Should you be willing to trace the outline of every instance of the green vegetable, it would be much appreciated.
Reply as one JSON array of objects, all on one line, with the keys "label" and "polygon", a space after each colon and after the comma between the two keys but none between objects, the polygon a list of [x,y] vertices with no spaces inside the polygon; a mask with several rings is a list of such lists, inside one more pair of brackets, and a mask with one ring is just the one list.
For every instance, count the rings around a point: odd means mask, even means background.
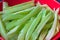
[{"label": "green vegetable", "polygon": [[[7,15],[3,15],[3,21],[12,20],[14,19],[18,19],[19,17],[19,19],[23,17],[29,13],[34,7],[27,9],[14,13]],[[5,16],[5,17],[4,18],[4,16]]]},{"label": "green vegetable", "polygon": [[18,36],[18,34],[14,34],[14,35],[9,36],[9,40],[17,40]]},{"label": "green vegetable", "polygon": [[24,40],[25,38],[25,34],[26,36],[27,31],[34,19],[35,18],[31,18],[30,22],[29,20],[27,24],[26,22],[26,24],[22,30],[21,31],[19,35],[17,40]]},{"label": "green vegetable", "polygon": [[[9,35],[13,34],[19,30],[20,27],[21,29],[21,25],[27,21],[29,19],[38,13],[40,13],[38,12],[42,9],[41,8],[39,5],[37,6],[27,15],[23,18],[18,20],[12,25],[10,27],[16,26],[14,27],[16,28],[14,28],[10,31],[6,34]],[[37,11],[37,12],[36,13],[36,11]]]},{"label": "green vegetable", "polygon": [[[43,13],[42,16],[42,21],[43,19],[43,18],[51,11],[47,8]],[[54,15],[52,15],[52,16],[48,22],[46,23],[49,23],[53,21],[54,19]]]},{"label": "green vegetable", "polygon": [[39,40],[44,40],[44,39],[48,32],[51,27],[53,22],[50,23],[45,25],[41,32],[40,33]]},{"label": "green vegetable", "polygon": [[48,9],[45,9],[43,13],[42,11],[42,19],[41,19],[42,21],[45,16],[46,16],[47,12]]},{"label": "green vegetable", "polygon": [[[50,22],[48,21],[46,25],[44,27],[40,33],[39,40],[44,40],[44,39],[48,32],[49,28],[51,28],[52,22]],[[44,17],[45,18],[47,14],[47,12],[48,14],[50,10],[48,9],[47,9],[43,12],[42,17],[42,21]],[[49,22],[49,23],[48,24],[48,22]]]},{"label": "green vegetable", "polygon": [[5,10],[4,9],[4,13],[8,14],[7,13],[9,14],[12,13],[22,10],[29,8],[34,6],[34,3],[33,2],[29,2],[25,4],[21,4],[17,6],[15,6],[10,8],[10,7]]},{"label": "green vegetable", "polygon": [[51,11],[49,14],[48,12],[48,15],[42,20],[41,21],[35,30],[32,35],[32,40],[36,40],[39,34],[47,22],[48,22],[52,15]]},{"label": "green vegetable", "polygon": [[58,17],[57,19],[58,15],[59,9],[57,9],[54,14],[54,19],[53,24],[47,35],[45,39],[48,40],[49,39],[50,40],[53,36],[54,35],[57,24],[57,21]]},{"label": "green vegetable", "polygon": [[6,38],[4,39],[7,40],[8,40],[8,38],[6,34],[7,34],[6,31],[5,27],[1,19],[0,20],[0,28],[2,37]]},{"label": "green vegetable", "polygon": [[30,36],[31,38],[32,33],[38,24],[41,19],[42,12],[45,10],[43,8],[34,20],[31,25],[28,31],[27,32],[25,39],[25,40],[29,40]]},{"label": "green vegetable", "polygon": [[[1,25],[0,27],[0,35],[1,33]],[[0,21],[1,19],[1,14],[0,16]]]},{"label": "green vegetable", "polygon": [[27,4],[33,3],[33,1],[28,1],[30,2],[27,2],[19,4],[6,8],[5,7],[5,11],[7,8],[7,10],[18,7],[23,6]]},{"label": "green vegetable", "polygon": [[[23,11],[20,11],[21,12],[21,14],[18,13],[18,14],[10,16],[10,20],[11,18],[13,19],[18,17],[20,19],[22,18],[26,15],[25,13],[28,13],[28,9]],[[14,26],[10,26],[15,23],[16,21],[14,21],[7,24],[6,26],[8,31],[9,30],[15,27]],[[31,9],[33,9],[33,8],[30,8],[30,10],[29,11],[31,11]],[[15,17],[13,18],[13,16]],[[25,12],[25,11],[27,11]],[[22,14],[22,15],[21,15]],[[8,17],[8,16],[7,16]],[[20,16],[20,17],[19,16]],[[8,19],[9,19],[9,18]]]},{"label": "green vegetable", "polygon": [[15,21],[9,22],[6,24],[6,28],[8,31],[12,28],[14,27],[8,27],[11,25],[17,21],[18,20],[13,20]]},{"label": "green vegetable", "polygon": [[[46,5],[40,5],[39,3],[35,6],[34,7],[34,2],[32,1],[28,1],[30,2],[27,2],[20,4],[10,7],[3,8],[3,12],[0,12],[1,13],[0,16],[0,33],[2,36],[2,38],[3,36],[5,40],[46,40],[44,39],[49,40],[51,38],[54,33],[57,23],[57,15],[58,9],[57,12],[56,11],[54,15],[53,12],[54,14],[53,10],[52,12],[50,8],[45,6]],[[51,37],[50,35],[51,33]],[[6,5],[5,4],[5,6],[6,6]],[[2,13],[3,13],[3,14],[2,15]],[[51,26],[52,26],[52,27],[51,28]],[[54,26],[55,26],[55,27],[54,28]],[[45,37],[46,37],[46,38],[45,39]]]}]

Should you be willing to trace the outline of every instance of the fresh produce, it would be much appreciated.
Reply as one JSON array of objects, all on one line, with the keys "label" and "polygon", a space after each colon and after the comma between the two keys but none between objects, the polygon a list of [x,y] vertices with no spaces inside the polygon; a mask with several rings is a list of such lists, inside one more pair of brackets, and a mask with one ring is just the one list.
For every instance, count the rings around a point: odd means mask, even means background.
[{"label": "fresh produce", "polygon": [[48,34],[46,38],[46,40],[50,40],[54,34],[55,28],[56,30],[57,23],[58,17],[57,19],[59,9],[58,8],[55,12],[54,17],[53,25],[52,25],[51,29],[50,29]]},{"label": "fresh produce", "polygon": [[[55,12],[51,10],[50,9],[50,8],[43,5],[40,5],[38,2],[38,4],[34,6],[34,5],[33,1],[29,1],[31,2],[28,2],[20,4],[10,7],[6,7],[4,8],[4,12],[0,17],[0,32],[2,36],[2,38],[3,36],[5,40],[45,40],[46,39],[47,40],[47,38],[50,38],[48,40],[50,40],[51,38],[54,34],[56,28],[57,22],[57,17],[58,19],[57,15],[58,11],[55,11]],[[53,32],[51,36],[50,35],[51,32]],[[54,31],[49,31],[52,30]],[[55,29],[54,27],[55,25]]]},{"label": "fresh produce", "polygon": [[11,14],[10,13],[8,17],[6,14],[4,18],[3,16],[3,21],[11,20],[18,19],[22,18],[23,17],[29,13],[34,7],[31,8],[27,9],[26,9],[22,11],[21,11]]},{"label": "fresh produce", "polygon": [[6,39],[4,40],[8,40],[7,33],[4,25],[1,19],[0,20],[0,25],[1,35]]},{"label": "fresh produce", "polygon": [[20,33],[17,40],[24,40],[26,38],[24,38],[27,32],[27,31],[34,19],[35,18],[31,18],[30,22],[29,20],[28,22],[20,32]]},{"label": "fresh produce", "polygon": [[40,32],[46,24],[50,18],[52,13],[50,13],[52,12],[48,13],[48,15],[42,20],[41,21],[35,30],[32,34],[32,40],[36,40]]},{"label": "fresh produce", "polygon": [[[0,12],[0,19],[0,21],[2,17],[1,16],[2,16],[2,12]],[[1,25],[0,27],[0,35],[1,33]]]},{"label": "fresh produce", "polygon": [[[40,7],[38,6],[36,6],[30,13],[23,18],[18,20],[12,25],[10,25],[10,27],[17,26],[14,28],[9,32],[6,34],[10,35],[14,33],[19,30],[19,27],[20,29],[22,24],[24,24],[28,19],[29,21],[29,18],[33,17],[35,15],[40,11]],[[36,13],[36,11],[37,11],[37,12]]]},{"label": "fresh produce", "polygon": [[41,29],[40,35],[38,40],[44,40],[44,39],[48,32],[51,27],[51,25],[54,23],[52,22],[50,23],[45,25],[42,30]]},{"label": "fresh produce", "polygon": [[[8,7],[8,8],[6,8],[6,10],[5,9],[3,13],[4,13],[4,15],[8,15],[12,13],[17,12],[28,8],[30,8],[34,6],[34,4],[33,1],[31,1],[26,3],[23,3],[23,4],[18,4],[19,5],[13,6],[13,7]],[[5,16],[4,17],[5,17]]]},{"label": "fresh produce", "polygon": [[27,32],[25,40],[29,40],[29,39],[31,35],[34,30],[41,19],[42,12],[45,10],[42,10],[37,16],[32,23],[30,27]]},{"label": "fresh produce", "polygon": [[[0,27],[0,35],[1,33],[1,25]],[[1,21],[1,17],[0,15],[0,19]]]}]

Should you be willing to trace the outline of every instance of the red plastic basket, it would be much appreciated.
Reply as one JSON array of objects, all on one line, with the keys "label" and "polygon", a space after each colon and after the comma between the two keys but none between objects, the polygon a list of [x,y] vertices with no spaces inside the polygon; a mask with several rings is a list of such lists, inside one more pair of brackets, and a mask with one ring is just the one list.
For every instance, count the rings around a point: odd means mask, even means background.
[{"label": "red plastic basket", "polygon": [[[47,4],[50,8],[54,10],[54,7],[55,9],[60,8],[60,3],[56,0],[37,0],[42,4]],[[60,15],[60,10],[59,13]]]},{"label": "red plastic basket", "polygon": [[60,32],[59,32],[50,40],[60,40]]},{"label": "red plastic basket", "polygon": [[0,11],[2,11],[2,6],[3,6],[1,1],[0,4]]}]

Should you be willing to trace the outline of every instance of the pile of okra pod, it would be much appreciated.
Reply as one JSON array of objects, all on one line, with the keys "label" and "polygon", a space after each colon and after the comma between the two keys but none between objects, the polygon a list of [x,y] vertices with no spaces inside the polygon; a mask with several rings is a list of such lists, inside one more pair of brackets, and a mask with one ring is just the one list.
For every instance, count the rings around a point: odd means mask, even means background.
[{"label": "pile of okra pod", "polygon": [[44,7],[44,6],[39,4],[38,2],[37,5],[33,5],[35,4],[31,1],[29,2],[28,2],[20,4],[10,7],[8,7],[4,8],[3,14],[1,15],[0,16],[0,33],[5,40],[50,40],[54,34],[56,29],[57,23],[58,16],[57,18],[57,16],[58,10],[54,11],[50,10],[48,7]]}]

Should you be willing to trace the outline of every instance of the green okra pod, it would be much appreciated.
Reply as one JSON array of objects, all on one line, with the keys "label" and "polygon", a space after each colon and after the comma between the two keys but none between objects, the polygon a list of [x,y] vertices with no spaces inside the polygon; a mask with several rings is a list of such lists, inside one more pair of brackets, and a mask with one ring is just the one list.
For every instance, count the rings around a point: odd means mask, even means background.
[{"label": "green okra pod", "polygon": [[49,14],[48,12],[48,15],[42,20],[41,21],[34,32],[33,32],[32,36],[32,40],[36,40],[39,34],[47,22],[48,22],[52,15],[51,11]]},{"label": "green okra pod", "polygon": [[[9,35],[13,34],[19,30],[20,27],[21,29],[21,25],[27,21],[29,19],[34,16],[38,13],[40,12],[41,8],[38,4],[30,13],[23,18],[18,20],[12,25],[10,27],[16,26],[14,27],[16,28],[14,28],[6,34]],[[36,11],[37,11],[37,12],[36,13]]]},{"label": "green okra pod", "polygon": [[53,24],[47,35],[45,39],[48,40],[50,40],[53,36],[54,35],[57,24],[58,15],[59,9],[59,7],[54,13],[54,17]]},{"label": "green okra pod", "polygon": [[24,17],[25,15],[29,14],[30,11],[33,10],[34,7],[30,8],[29,8],[18,12],[7,15],[4,14],[3,17],[3,21],[12,20]]},{"label": "green okra pod", "polygon": [[30,2],[27,2],[19,4],[6,8],[4,9],[6,10],[18,7],[23,6],[27,4],[33,3],[33,1],[28,1]]},{"label": "green okra pod", "polygon": [[41,30],[40,35],[38,40],[44,40],[44,39],[47,34],[53,23],[53,22],[50,23],[45,25],[43,29]]},{"label": "green okra pod", "polygon": [[29,39],[31,36],[34,30],[40,21],[41,19],[42,13],[44,10],[43,8],[34,20],[31,25],[28,31],[27,32],[25,39],[25,40],[29,40]]},{"label": "green okra pod", "polygon": [[13,20],[12,22],[8,22],[6,25],[6,30],[8,30],[9,32],[10,28],[13,29],[15,27],[8,27],[11,25],[17,21],[18,20]]},{"label": "green okra pod", "polygon": [[0,27],[2,38],[3,36],[5,40],[8,40],[7,33],[4,25],[1,19],[0,20]]},{"label": "green okra pod", "polygon": [[24,40],[26,35],[27,31],[29,28],[34,19],[35,18],[31,18],[27,23],[27,25],[26,23],[24,27],[19,34],[18,39],[16,40]]},{"label": "green okra pod", "polygon": [[21,4],[23,5],[22,7],[20,3],[20,5],[9,8],[8,8],[5,10],[4,11],[5,14],[9,13],[7,14],[9,14],[19,11],[29,8],[34,6],[34,3],[32,2],[30,2],[25,5]]}]

